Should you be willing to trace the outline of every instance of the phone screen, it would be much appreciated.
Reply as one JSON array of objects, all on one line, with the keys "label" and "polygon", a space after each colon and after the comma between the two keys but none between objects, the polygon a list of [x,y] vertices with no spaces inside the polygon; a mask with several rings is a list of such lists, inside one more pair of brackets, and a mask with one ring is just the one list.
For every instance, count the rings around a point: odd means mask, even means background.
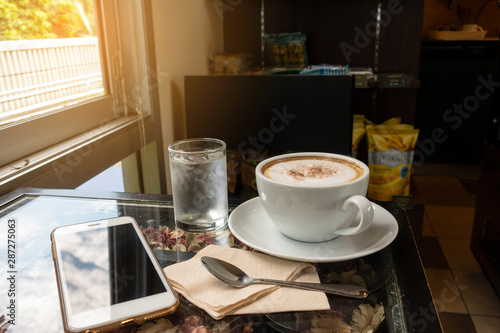
[{"label": "phone screen", "polygon": [[57,241],[60,250],[61,270],[65,278],[68,294],[70,312],[75,315],[94,309],[101,308],[165,292],[167,291],[133,227],[130,223],[63,234],[59,235]]}]

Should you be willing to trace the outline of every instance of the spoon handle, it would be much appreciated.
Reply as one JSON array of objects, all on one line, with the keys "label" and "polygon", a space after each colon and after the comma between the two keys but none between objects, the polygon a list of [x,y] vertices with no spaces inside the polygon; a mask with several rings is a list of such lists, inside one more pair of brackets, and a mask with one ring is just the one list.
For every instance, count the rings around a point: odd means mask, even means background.
[{"label": "spoon handle", "polygon": [[272,284],[303,289],[316,291],[320,291],[332,294],[348,297],[362,299],[367,297],[368,293],[367,289],[363,287],[353,285],[339,284],[331,284],[309,283],[289,281],[284,281],[265,279],[253,279],[253,283]]}]

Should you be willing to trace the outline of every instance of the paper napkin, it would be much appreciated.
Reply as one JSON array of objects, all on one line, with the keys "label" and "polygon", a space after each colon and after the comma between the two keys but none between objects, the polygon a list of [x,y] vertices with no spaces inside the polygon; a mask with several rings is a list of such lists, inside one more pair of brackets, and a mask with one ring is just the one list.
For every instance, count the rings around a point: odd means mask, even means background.
[{"label": "paper napkin", "polygon": [[251,277],[319,283],[319,278],[314,266],[308,263],[291,261],[259,253],[214,245],[210,245],[202,250],[192,259],[166,267],[164,270],[174,289],[181,294],[193,304],[203,309],[215,319],[220,319],[226,315],[235,314],[269,313],[276,312],[326,310],[330,308],[326,295],[322,292],[310,291],[293,288],[259,284],[251,285],[244,288],[235,288],[217,279],[206,270],[200,260],[202,256],[210,256],[227,261],[240,268]]}]

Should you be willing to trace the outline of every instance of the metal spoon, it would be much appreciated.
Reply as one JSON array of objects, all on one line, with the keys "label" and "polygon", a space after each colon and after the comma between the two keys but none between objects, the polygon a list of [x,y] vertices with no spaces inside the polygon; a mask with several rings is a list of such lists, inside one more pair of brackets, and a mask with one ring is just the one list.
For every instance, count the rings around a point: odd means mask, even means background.
[{"label": "metal spoon", "polygon": [[211,257],[203,256],[201,261],[207,270],[213,275],[222,281],[231,285],[239,288],[258,283],[261,284],[271,284],[297,288],[324,292],[342,296],[360,299],[367,297],[368,291],[362,287],[353,285],[333,284],[306,283],[300,282],[285,281],[265,279],[257,279],[249,277],[249,276],[237,267],[225,261]]}]

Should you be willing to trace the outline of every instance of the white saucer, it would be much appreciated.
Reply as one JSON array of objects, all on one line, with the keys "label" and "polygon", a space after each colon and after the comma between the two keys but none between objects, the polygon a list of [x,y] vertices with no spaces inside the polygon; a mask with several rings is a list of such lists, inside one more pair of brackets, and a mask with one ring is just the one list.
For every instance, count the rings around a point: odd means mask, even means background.
[{"label": "white saucer", "polygon": [[257,250],[274,256],[292,260],[310,262],[333,262],[353,259],[365,256],[381,250],[394,240],[398,232],[398,225],[396,219],[386,210],[377,204],[373,203],[375,213],[373,222],[367,230],[360,234],[348,236],[340,236],[333,240],[319,243],[312,243],[296,241],[282,234],[272,222],[264,210],[259,197],[247,201],[235,208],[229,217],[228,225],[233,235],[244,244]]}]

